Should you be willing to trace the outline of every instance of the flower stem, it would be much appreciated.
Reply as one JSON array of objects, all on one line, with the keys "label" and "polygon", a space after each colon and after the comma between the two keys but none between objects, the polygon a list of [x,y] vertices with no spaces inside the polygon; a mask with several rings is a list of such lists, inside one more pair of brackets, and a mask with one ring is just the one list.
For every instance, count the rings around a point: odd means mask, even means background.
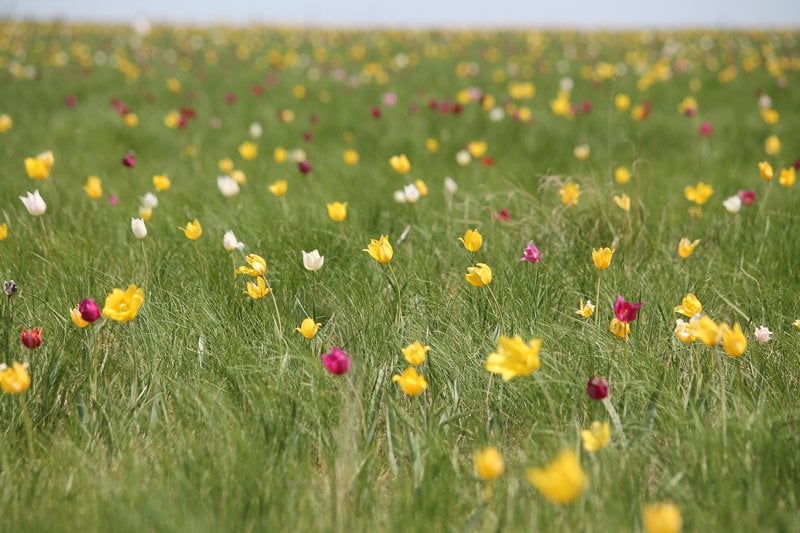
[{"label": "flower stem", "polygon": [[[596,288],[596,291],[595,306],[599,306],[600,304],[599,300],[600,290],[601,285],[602,273],[599,273],[598,276]],[[597,312],[599,313],[595,313],[595,324],[599,324],[599,314],[601,313]]]},{"label": "flower stem", "polygon": [[13,326],[12,313],[12,297],[8,297],[7,300],[6,321],[5,336],[5,343],[6,347],[5,354],[5,363],[10,365],[11,361],[11,331]]},{"label": "flower stem", "polygon": [[28,454],[31,461],[34,459],[33,425],[29,412],[26,399],[24,393],[19,396],[20,400],[21,412],[26,435],[27,447]]},{"label": "flower stem", "polygon": [[44,248],[45,256],[49,258],[49,250],[50,246],[48,233],[42,216],[39,216],[40,223],[43,235],[43,244]]},{"label": "flower stem", "polygon": [[603,404],[612,421],[616,432],[619,433],[622,442],[623,448],[627,447],[627,441],[625,437],[620,418],[613,404],[610,399],[610,396],[606,396],[606,397],[602,399]]},{"label": "flower stem", "polygon": [[491,287],[487,285],[487,287],[491,300],[492,300],[497,313],[498,321],[500,322],[501,330],[504,330],[504,320],[502,310],[498,301]]},{"label": "flower stem", "polygon": [[391,275],[396,291],[396,324],[399,325],[402,320],[400,288],[398,280],[391,263],[387,263],[388,269]]}]

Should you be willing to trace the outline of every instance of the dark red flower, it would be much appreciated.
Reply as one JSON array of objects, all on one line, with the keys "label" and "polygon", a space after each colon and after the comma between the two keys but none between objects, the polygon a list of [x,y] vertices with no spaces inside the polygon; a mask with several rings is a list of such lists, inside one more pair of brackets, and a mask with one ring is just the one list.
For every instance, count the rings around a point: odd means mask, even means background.
[{"label": "dark red flower", "polygon": [[302,134],[304,141],[309,142],[311,142],[313,139],[313,134],[311,131],[307,131]]},{"label": "dark red flower", "polygon": [[259,96],[263,93],[264,89],[262,85],[260,84],[255,84],[251,86],[250,91],[253,96]]},{"label": "dark red flower", "polygon": [[372,106],[371,111],[371,116],[376,119],[380,119],[382,115],[381,109],[377,106]]},{"label": "dark red flower", "polygon": [[713,131],[713,127],[711,122],[707,121],[704,122],[700,124],[699,131],[700,135],[704,137],[710,136]]},{"label": "dark red flower", "polygon": [[77,103],[77,99],[74,95],[70,94],[64,97],[64,102],[66,106],[71,108],[75,106]]},{"label": "dark red flower", "polygon": [[308,174],[312,169],[311,164],[307,161],[302,161],[298,162],[298,168],[303,175]]},{"label": "dark red flower", "polygon": [[483,156],[485,157],[481,158],[481,162],[482,166],[487,167],[491,167],[494,163],[494,158],[491,156]]},{"label": "dark red flower", "polygon": [[625,301],[621,295],[618,295],[617,299],[614,305],[614,313],[616,318],[621,322],[626,323],[630,323],[636,320],[638,311],[642,306],[642,302],[633,303]]},{"label": "dark red flower", "polygon": [[95,301],[96,300],[89,298],[83,300],[79,303],[78,308],[82,319],[87,322],[92,323],[99,319],[101,315],[101,309]]},{"label": "dark red flower", "polygon": [[501,210],[494,214],[494,217],[498,220],[506,222],[510,220],[510,215],[509,211],[505,208],[502,208]]},{"label": "dark red flower", "polygon": [[609,396],[609,387],[607,382],[603,377],[593,376],[588,381],[586,387],[586,392],[590,399],[595,400],[602,400]]},{"label": "dark red flower", "polygon": [[737,193],[743,205],[752,205],[756,200],[756,190],[741,190]]},{"label": "dark red flower", "polygon": [[125,167],[130,168],[135,167],[137,161],[135,153],[133,151],[129,151],[124,154],[122,159],[122,163]]},{"label": "dark red flower", "polygon": [[42,342],[41,334],[43,329],[37,327],[29,329],[25,330],[22,330],[20,338],[22,343],[26,348],[30,349],[34,349],[40,346]]},{"label": "dark red flower", "polygon": [[231,91],[231,92],[226,93],[224,98],[226,103],[230,105],[234,105],[237,101],[237,97],[236,93]]}]

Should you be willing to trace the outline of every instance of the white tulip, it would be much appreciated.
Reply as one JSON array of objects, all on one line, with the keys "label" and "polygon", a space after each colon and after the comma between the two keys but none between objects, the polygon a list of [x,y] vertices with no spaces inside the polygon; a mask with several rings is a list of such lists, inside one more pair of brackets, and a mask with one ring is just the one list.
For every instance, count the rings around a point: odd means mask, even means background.
[{"label": "white tulip", "polygon": [[472,158],[468,151],[464,150],[460,150],[456,155],[456,160],[459,165],[464,166],[468,165],[471,161]]},{"label": "white tulip", "polygon": [[419,200],[420,196],[420,191],[414,183],[412,183],[405,186],[403,191],[405,198],[408,203],[414,204]]},{"label": "white tulip", "polygon": [[228,251],[241,250],[244,248],[244,243],[238,241],[233,231],[228,230],[224,235],[223,240],[223,244],[224,248]]},{"label": "white tulip", "polygon": [[221,193],[226,197],[232,197],[238,195],[240,191],[239,185],[235,179],[229,176],[219,176],[217,179],[217,185]]},{"label": "white tulip", "polygon": [[256,139],[260,138],[263,133],[263,129],[260,123],[254,121],[249,128],[249,134],[251,138]]},{"label": "white tulip", "polygon": [[149,191],[148,193],[141,197],[140,198],[140,203],[142,207],[152,208],[156,208],[158,205],[158,199],[156,195]]},{"label": "white tulip", "polygon": [[741,198],[737,195],[735,195],[730,197],[723,201],[723,205],[729,213],[738,213],[742,207],[742,203]]},{"label": "white tulip", "polygon": [[502,121],[505,117],[505,112],[503,108],[499,107],[495,107],[491,109],[488,115],[491,121],[496,122]]},{"label": "white tulip", "polygon": [[47,206],[37,189],[34,193],[28,192],[26,197],[19,197],[30,214],[34,216],[40,216],[44,214]]},{"label": "white tulip", "polygon": [[131,218],[131,228],[134,235],[138,239],[144,239],[147,235],[147,229],[144,220],[140,218]]},{"label": "white tulip", "polygon": [[320,255],[318,250],[315,249],[309,253],[302,251],[303,257],[303,264],[306,269],[313,272],[321,269],[324,263],[324,256]]},{"label": "white tulip", "polygon": [[456,182],[450,176],[444,177],[444,190],[447,195],[452,196],[458,190],[458,186]]},{"label": "white tulip", "polygon": [[403,190],[398,190],[393,193],[393,198],[395,202],[400,203],[404,203],[408,200],[407,199]]}]

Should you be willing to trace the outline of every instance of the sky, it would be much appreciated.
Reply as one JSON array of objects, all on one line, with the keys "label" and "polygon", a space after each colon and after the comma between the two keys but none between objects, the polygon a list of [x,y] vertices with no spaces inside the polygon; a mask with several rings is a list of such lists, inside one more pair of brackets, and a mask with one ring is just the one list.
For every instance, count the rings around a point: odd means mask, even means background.
[{"label": "sky", "polygon": [[501,27],[620,28],[643,27],[760,27],[800,28],[800,0],[553,0],[463,0],[459,1],[415,0],[392,1],[374,0],[139,0],[0,0],[0,18],[50,20],[118,22],[124,23],[143,18],[153,21],[190,24],[239,23],[281,24],[359,27]]}]

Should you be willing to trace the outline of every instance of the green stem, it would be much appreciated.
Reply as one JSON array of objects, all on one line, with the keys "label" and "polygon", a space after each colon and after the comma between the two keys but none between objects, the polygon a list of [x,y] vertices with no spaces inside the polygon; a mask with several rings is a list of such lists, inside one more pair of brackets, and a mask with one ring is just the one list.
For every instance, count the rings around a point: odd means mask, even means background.
[{"label": "green stem", "polygon": [[394,270],[390,263],[387,263],[388,269],[391,275],[396,291],[396,324],[399,325],[402,321],[400,288],[398,280]]},{"label": "green stem", "polygon": [[26,435],[27,447],[28,454],[31,461],[35,458],[34,457],[33,425],[27,405],[27,402],[23,392],[19,397],[20,398],[21,412]]},{"label": "green stem", "polygon": [[616,432],[619,433],[622,442],[623,448],[627,447],[627,442],[622,426],[621,421],[617,412],[613,404],[610,399],[610,396],[606,396],[602,401],[605,408],[611,419],[614,426]]},{"label": "green stem", "polygon": [[[599,306],[600,304],[599,300],[600,290],[601,285],[602,273],[599,273],[598,276],[596,288],[596,293],[595,306],[597,306],[599,312]],[[598,312],[596,313],[595,314],[595,324],[599,324],[599,315],[600,313]]]},{"label": "green stem", "polygon": [[43,234],[43,243],[45,254],[45,256],[49,258],[49,250],[50,246],[48,233],[42,216],[38,216]]},{"label": "green stem", "polygon": [[491,287],[487,285],[488,292],[496,310],[499,323],[500,321],[501,331],[505,330],[503,314],[499,302],[496,297]]},{"label": "green stem", "polygon": [[8,366],[11,362],[11,331],[13,326],[12,313],[12,297],[7,297],[7,303],[5,341],[6,348],[5,353],[5,362]]}]

